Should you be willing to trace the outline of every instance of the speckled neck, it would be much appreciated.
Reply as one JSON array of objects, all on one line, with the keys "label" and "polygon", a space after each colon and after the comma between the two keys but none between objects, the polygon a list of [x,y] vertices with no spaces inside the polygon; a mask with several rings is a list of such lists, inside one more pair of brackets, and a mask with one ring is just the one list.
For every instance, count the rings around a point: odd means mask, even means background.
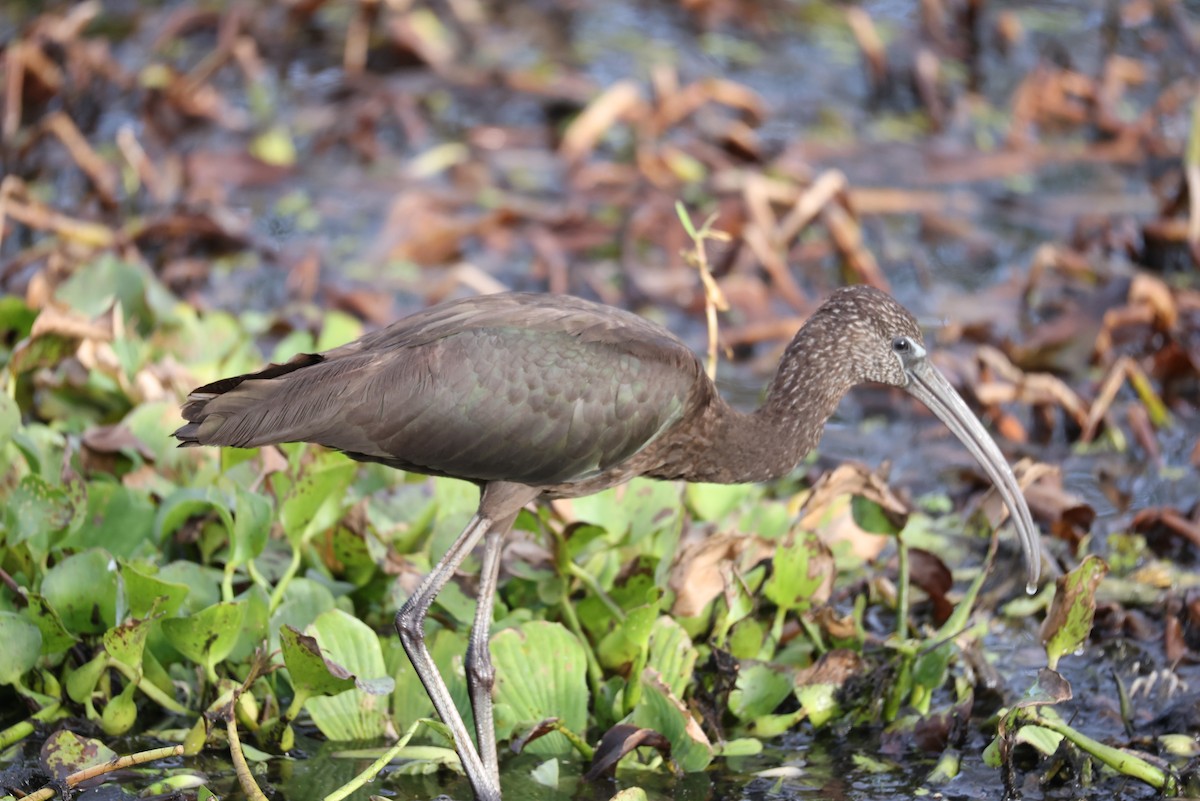
[{"label": "speckled neck", "polygon": [[688,480],[717,483],[737,483],[769,480],[789,473],[818,442],[826,422],[835,410],[840,400],[855,383],[854,353],[831,328],[831,319],[817,314],[801,328],[787,348],[761,408],[750,414],[738,412],[717,396],[709,406],[700,427],[705,432],[697,444],[710,450],[708,457],[695,459],[693,468],[680,476]]}]

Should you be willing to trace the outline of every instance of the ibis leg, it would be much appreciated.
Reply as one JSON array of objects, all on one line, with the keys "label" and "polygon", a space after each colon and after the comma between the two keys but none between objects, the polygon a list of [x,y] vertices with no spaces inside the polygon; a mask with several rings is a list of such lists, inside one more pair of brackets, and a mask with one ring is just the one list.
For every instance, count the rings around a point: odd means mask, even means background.
[{"label": "ibis leg", "polygon": [[479,585],[475,619],[471,630],[465,662],[465,670],[474,716],[478,746],[484,768],[499,787],[498,758],[493,714],[492,693],[495,682],[495,671],[490,657],[489,638],[503,542],[515,519],[514,515],[505,520],[496,521],[488,531],[484,541],[484,552]]},{"label": "ibis leg", "polygon": [[397,613],[395,625],[403,646],[438,714],[450,730],[465,772],[479,801],[502,801],[498,782],[485,767],[447,688],[432,659],[425,642],[423,624],[430,606],[464,559],[493,524],[493,520],[481,513],[476,514],[449,550]]},{"label": "ibis leg", "polygon": [[[487,645],[502,542],[521,508],[540,494],[539,488],[505,482],[490,482],[483,487],[478,511],[446,553],[396,615],[395,625],[403,646],[438,714],[450,730],[464,769],[478,801],[501,801],[491,699],[494,676]],[[480,745],[486,758],[486,765],[472,739],[443,679],[436,669],[425,642],[423,624],[429,608],[465,558],[485,534],[489,534],[485,550],[479,598],[467,655],[467,677]]]}]

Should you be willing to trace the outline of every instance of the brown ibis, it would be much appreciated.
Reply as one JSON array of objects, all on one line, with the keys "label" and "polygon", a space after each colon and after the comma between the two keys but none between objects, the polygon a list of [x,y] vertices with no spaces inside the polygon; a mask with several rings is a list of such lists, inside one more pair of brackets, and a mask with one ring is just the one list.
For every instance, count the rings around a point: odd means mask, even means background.
[{"label": "brown ibis", "polygon": [[[501,799],[491,696],[494,683],[488,640],[503,541],[520,510],[535,499],[577,497],[603,490],[638,476],[699,482],[735,483],[764,481],[788,474],[820,438],[823,426],[847,391],[865,381],[901,387],[927,405],[970,450],[1005,499],[1027,562],[1030,587],[1037,582],[1041,556],[1038,534],[1014,476],[996,444],[942,374],[930,362],[916,319],[887,294],[865,286],[838,289],[812,314],[787,347],[761,407],[745,414],[723,400],[695,354],[668,330],[632,313],[572,297],[512,293],[469,298],[426,309],[344,346],[203,386],[191,392],[181,410],[186,423],[174,433],[183,446],[218,445],[247,448],[294,441],[319,443],[356,459],[429,475],[464,479],[480,486],[480,503],[470,523],[395,616],[397,632],[440,717],[449,727],[469,780],[479,801]],[[463,561],[481,540],[483,553],[476,611],[465,662],[478,746],[474,744],[426,647],[422,626],[430,606]]]}]

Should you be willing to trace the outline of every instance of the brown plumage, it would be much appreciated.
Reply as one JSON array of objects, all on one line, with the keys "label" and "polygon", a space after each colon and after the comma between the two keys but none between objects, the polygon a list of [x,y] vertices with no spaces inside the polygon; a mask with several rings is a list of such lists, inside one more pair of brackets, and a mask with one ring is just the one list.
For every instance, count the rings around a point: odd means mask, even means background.
[{"label": "brown plumage", "polygon": [[[520,508],[536,498],[584,496],[639,476],[723,483],[761,481],[787,474],[814,445],[842,396],[857,383],[872,381],[903,387],[928,405],[960,437],[987,470],[1010,507],[1028,561],[1030,583],[1037,581],[1039,551],[1030,514],[1002,455],[957,394],[928,360],[916,320],[889,296],[868,287],[839,289],[817,310],[788,346],[762,408],[747,414],[734,410],[720,397],[696,356],[670,332],[631,313],[570,297],[507,293],[461,300],[422,311],[345,346],[207,385],[192,392],[183,406],[184,425],[175,434],[182,446],[215,445],[250,447],[293,441],[315,442],[362,461],[378,462],[409,471],[466,479],[482,487],[476,517],[396,616],[397,631],[438,712],[452,731],[468,777],[480,801],[498,801],[500,794],[490,695],[494,678],[486,647],[501,544]],[[477,613],[467,656],[467,672],[479,746],[477,750],[426,650],[421,624],[430,605],[466,555],[486,536]]]}]

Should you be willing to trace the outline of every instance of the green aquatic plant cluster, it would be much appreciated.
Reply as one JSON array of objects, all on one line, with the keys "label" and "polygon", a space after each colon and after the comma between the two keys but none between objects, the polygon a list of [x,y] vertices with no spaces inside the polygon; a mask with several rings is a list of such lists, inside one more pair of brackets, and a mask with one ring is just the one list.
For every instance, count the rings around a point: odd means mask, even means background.
[{"label": "green aquatic plant cluster", "polygon": [[[0,750],[41,737],[45,773],[69,788],[107,766],[224,748],[247,795],[261,797],[252,765],[291,751],[299,728],[332,741],[381,744],[367,773],[331,794],[342,798],[387,766],[404,774],[455,769],[457,761],[391,626],[391,615],[473,513],[477,490],[461,482],[410,476],[302,444],[257,451],[178,450],[171,439],[181,395],[192,385],[255,368],[263,361],[255,342],[272,341],[274,319],[266,314],[199,313],[164,290],[151,273],[135,264],[104,256],[59,286],[53,303],[35,311],[15,296],[0,299],[5,392],[0,393],[0,643]],[[797,727],[877,727],[902,737],[932,720],[969,717],[975,686],[961,655],[1003,621],[979,603],[985,573],[977,570],[940,626],[911,599],[909,542],[953,542],[951,517],[896,513],[868,492],[848,492],[813,510],[813,491],[789,481],[774,487],[680,485],[642,480],[561,506],[522,512],[498,595],[491,647],[497,674],[495,705],[499,738],[540,761],[523,781],[569,788],[591,763],[592,776],[619,770],[625,784],[636,784],[640,770],[704,771],[716,758],[757,754],[766,740]],[[1088,638],[1102,563],[1090,559],[1060,583],[1046,632],[1047,666],[1028,699],[999,714],[987,760],[1002,766],[1020,742],[1050,753],[1068,743],[1101,763],[1171,793],[1171,771],[1084,737],[1052,713],[1065,694],[1052,668]],[[429,625],[431,652],[470,721],[461,661],[473,612],[470,587],[452,583],[436,602]],[[339,344],[361,333],[354,319],[332,312],[317,327],[274,337],[274,360]],[[897,578],[816,535],[834,524],[896,541]],[[120,759],[113,744],[129,733],[148,735],[170,746]],[[952,777],[956,743],[949,736],[931,784]],[[872,630],[865,620],[872,607],[890,614],[892,630]],[[168,777],[175,791],[204,783],[185,768]]]}]

